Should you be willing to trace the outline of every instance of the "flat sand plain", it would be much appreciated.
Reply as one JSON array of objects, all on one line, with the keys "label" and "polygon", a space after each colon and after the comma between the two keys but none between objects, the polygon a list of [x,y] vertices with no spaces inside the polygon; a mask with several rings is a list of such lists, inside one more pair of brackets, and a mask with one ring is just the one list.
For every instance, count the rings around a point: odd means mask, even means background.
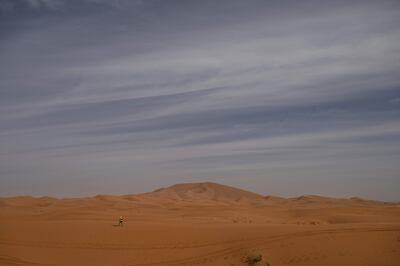
[{"label": "flat sand plain", "polygon": [[[213,183],[179,184],[145,194],[117,196],[101,195],[95,197],[59,199],[48,197],[36,197],[24,196],[0,199],[0,265],[96,265],[161,265],[248,265],[244,258],[249,255],[261,254],[264,258],[257,265],[308,265],[380,265],[400,266],[400,204],[373,201],[357,198],[339,199],[316,196],[305,196],[294,198],[266,197],[246,191]],[[117,226],[119,215],[125,216],[124,227]]]}]

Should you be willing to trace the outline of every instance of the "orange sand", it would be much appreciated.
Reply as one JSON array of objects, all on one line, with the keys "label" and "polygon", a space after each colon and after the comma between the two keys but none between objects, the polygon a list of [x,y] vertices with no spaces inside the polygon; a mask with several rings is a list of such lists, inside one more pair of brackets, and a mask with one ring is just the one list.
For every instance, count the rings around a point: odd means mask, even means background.
[{"label": "orange sand", "polygon": [[[256,265],[307,265],[400,265],[400,204],[364,200],[359,198],[337,199],[314,196],[304,196],[297,198],[264,197],[257,194],[213,183],[177,185],[146,194],[119,196],[98,196],[90,198],[75,198],[65,199],[24,197],[0,198],[0,265],[132,265],[247,265],[242,259],[251,254],[263,254],[263,260]],[[121,227],[116,226],[120,215],[125,216],[125,225]]]}]

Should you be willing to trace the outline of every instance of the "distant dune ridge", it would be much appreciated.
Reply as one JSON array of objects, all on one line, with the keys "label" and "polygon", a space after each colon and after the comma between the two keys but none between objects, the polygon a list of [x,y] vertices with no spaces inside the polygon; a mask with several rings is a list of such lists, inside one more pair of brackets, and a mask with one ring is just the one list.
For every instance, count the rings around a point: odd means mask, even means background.
[{"label": "distant dune ridge", "polygon": [[203,183],[194,183],[178,184],[165,188],[158,189],[152,192],[145,194],[145,196],[166,199],[191,202],[196,203],[207,202],[233,204],[260,204],[265,200],[264,197],[258,194],[240,189],[228,186],[210,182]]},{"label": "distant dune ridge", "polygon": [[167,202],[183,202],[189,204],[223,204],[258,205],[274,203],[279,204],[298,204],[302,203],[313,204],[384,204],[395,205],[399,203],[387,202],[364,199],[359,197],[352,197],[347,199],[327,197],[314,195],[307,195],[291,198],[287,198],[269,195],[265,196],[252,192],[229,186],[211,182],[203,182],[201,183],[187,183],[177,184],[164,188],[160,188],[150,192],[139,194],[124,195],[120,196],[108,195],[98,195],[93,197],[71,198],[64,198],[60,199],[46,196],[42,197],[25,196],[5,197],[0,197],[0,205],[20,205],[24,206],[34,204],[38,204],[43,206],[50,205],[56,201],[60,201],[66,204],[74,202],[88,203],[97,201],[108,202],[123,201],[140,202],[147,201],[161,204]]},{"label": "distant dune ridge", "polygon": [[[267,215],[270,221],[281,221],[285,220],[289,223],[300,223],[317,220],[321,223],[340,223],[378,221],[383,221],[400,218],[392,215],[381,218],[382,207],[399,209],[400,204],[396,203],[384,202],[363,199],[354,197],[347,199],[334,198],[312,195],[307,195],[291,198],[286,198],[274,196],[265,196],[230,186],[209,182],[202,183],[190,183],[178,184],[141,194],[115,196],[111,195],[99,195],[92,197],[66,198],[21,196],[0,198],[0,218],[6,218],[8,211],[12,216],[29,215],[51,219],[68,219],[72,217],[88,217],[93,213],[101,216],[101,211],[108,212],[147,209],[154,209],[179,210],[202,207],[209,210],[213,208],[224,207],[224,210],[263,208],[265,212],[261,216]],[[195,214],[199,216],[207,216],[211,213],[206,212]],[[230,219],[228,214],[224,219]]]}]

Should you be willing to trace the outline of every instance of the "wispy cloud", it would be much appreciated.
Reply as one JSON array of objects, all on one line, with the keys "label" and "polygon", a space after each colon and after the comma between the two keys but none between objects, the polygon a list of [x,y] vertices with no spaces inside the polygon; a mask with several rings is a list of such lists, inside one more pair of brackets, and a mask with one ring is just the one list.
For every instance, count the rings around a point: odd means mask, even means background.
[{"label": "wispy cloud", "polygon": [[[377,178],[375,169],[382,169],[379,178],[387,178],[389,187],[394,185],[393,177],[400,169],[395,162],[400,154],[399,104],[400,48],[399,7],[396,1],[323,3],[311,1],[288,4],[255,1],[234,3],[225,1],[193,3],[145,1],[96,1],[27,0],[2,2],[0,9],[6,14],[1,33],[4,37],[0,47],[0,147],[0,160],[2,193],[46,193],[48,181],[53,184],[52,193],[60,193],[65,186],[65,179],[82,183],[86,189],[77,193],[98,193],[100,189],[110,188],[110,193],[127,192],[124,186],[110,185],[106,178],[107,174],[142,191],[161,184],[185,181],[188,176],[193,178],[232,177],[229,182],[238,184],[236,177],[240,175],[253,176],[258,180],[255,189],[267,184],[269,175],[276,184],[292,178],[304,178],[314,174],[326,178],[340,178],[349,184],[362,173],[366,179]],[[90,188],[94,179],[104,182],[103,188]],[[366,188],[363,194],[380,197]],[[337,167],[343,168],[338,177],[334,177]],[[300,188],[290,190],[294,193],[305,192]]]}]

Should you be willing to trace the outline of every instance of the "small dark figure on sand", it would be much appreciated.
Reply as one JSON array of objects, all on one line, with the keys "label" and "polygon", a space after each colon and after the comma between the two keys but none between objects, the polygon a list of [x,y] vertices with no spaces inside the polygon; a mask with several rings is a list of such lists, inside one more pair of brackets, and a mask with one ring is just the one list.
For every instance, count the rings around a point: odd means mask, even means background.
[{"label": "small dark figure on sand", "polygon": [[123,216],[120,216],[119,219],[119,226],[123,226]]}]

